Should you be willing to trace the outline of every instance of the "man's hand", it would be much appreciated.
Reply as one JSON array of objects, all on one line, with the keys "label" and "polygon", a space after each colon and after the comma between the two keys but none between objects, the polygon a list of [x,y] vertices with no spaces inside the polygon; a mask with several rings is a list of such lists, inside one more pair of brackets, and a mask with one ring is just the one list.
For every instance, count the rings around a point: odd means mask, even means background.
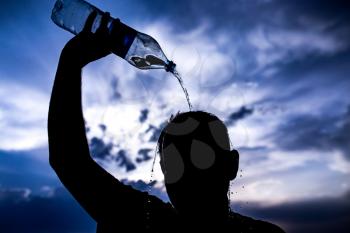
[{"label": "man's hand", "polygon": [[67,43],[62,51],[61,56],[61,61],[67,62],[71,65],[75,65],[82,68],[89,63],[104,57],[111,53],[110,48],[111,43],[107,26],[109,17],[109,13],[105,13],[102,17],[100,26],[96,32],[97,33],[92,33],[91,30],[92,27],[97,14],[96,12],[92,12],[89,16],[85,24],[83,31],[78,34]]}]

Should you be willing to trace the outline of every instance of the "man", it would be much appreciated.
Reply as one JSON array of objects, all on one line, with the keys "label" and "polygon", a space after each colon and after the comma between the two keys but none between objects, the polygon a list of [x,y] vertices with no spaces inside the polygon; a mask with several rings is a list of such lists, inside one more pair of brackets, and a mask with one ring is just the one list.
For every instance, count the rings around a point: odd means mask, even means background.
[{"label": "man", "polygon": [[140,192],[123,184],[102,168],[91,158],[85,132],[85,128],[81,102],[81,70],[87,64],[110,54],[107,25],[108,12],[102,18],[101,26],[94,35],[90,31],[96,14],[90,15],[82,32],[68,42],[61,54],[50,102],[48,125],[50,160],[51,165],[64,185],[81,205],[97,223],[97,232],[167,232],[212,231],[219,232],[225,230],[232,232],[283,232],[280,228],[272,224],[242,216],[230,210],[227,195],[230,181],[236,177],[238,168],[239,156],[237,150],[230,150],[229,139],[225,125],[214,115],[204,112],[189,112],[176,115],[163,130],[159,138],[158,145],[166,187],[171,203],[164,203],[159,199],[144,192]]}]

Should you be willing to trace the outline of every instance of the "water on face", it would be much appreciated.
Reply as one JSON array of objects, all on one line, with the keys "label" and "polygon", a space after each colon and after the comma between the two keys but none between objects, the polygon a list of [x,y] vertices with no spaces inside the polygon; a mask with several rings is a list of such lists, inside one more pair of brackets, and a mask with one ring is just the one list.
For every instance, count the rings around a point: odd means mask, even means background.
[{"label": "water on face", "polygon": [[190,111],[192,111],[192,104],[191,104],[189,95],[187,90],[184,86],[183,80],[182,79],[180,75],[176,70],[175,68],[174,71],[171,73],[175,76],[179,83],[181,87],[182,88],[186,98],[188,106]]}]

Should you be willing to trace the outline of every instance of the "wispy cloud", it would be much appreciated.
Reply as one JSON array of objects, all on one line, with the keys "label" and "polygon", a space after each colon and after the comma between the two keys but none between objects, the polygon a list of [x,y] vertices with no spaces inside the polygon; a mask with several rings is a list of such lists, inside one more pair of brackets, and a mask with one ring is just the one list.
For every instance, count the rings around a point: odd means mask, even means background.
[{"label": "wispy cloud", "polygon": [[11,150],[31,149],[41,147],[47,144],[46,129],[46,122],[48,107],[48,95],[38,90],[28,87],[20,85],[13,80],[11,83],[1,81],[0,84],[0,128],[1,134],[0,149]]},{"label": "wispy cloud", "polygon": [[284,64],[299,60],[305,59],[306,57],[314,55],[333,55],[347,48],[347,42],[339,39],[333,34],[329,34],[326,30],[322,31],[315,31],[309,28],[297,29],[285,29],[282,27],[278,28],[270,26],[260,26],[248,33],[247,40],[256,50],[257,71],[261,71],[269,67],[273,66],[277,69],[278,64]]}]

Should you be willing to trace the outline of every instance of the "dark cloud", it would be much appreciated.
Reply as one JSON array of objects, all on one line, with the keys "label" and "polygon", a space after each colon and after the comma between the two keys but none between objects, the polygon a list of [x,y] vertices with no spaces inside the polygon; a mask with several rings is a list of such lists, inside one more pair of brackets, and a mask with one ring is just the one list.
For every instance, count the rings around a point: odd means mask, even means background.
[{"label": "dark cloud", "polygon": [[140,123],[142,123],[146,121],[148,117],[149,110],[148,109],[145,109],[141,110],[141,111],[139,119]]},{"label": "dark cloud", "polygon": [[339,197],[319,198],[294,202],[289,202],[271,206],[263,206],[262,203],[235,203],[233,208],[239,212],[260,219],[264,219],[280,225],[289,233],[326,233],[330,232],[345,233],[349,230],[348,225],[350,218],[350,191],[343,196]]},{"label": "dark cloud", "polygon": [[[152,2],[146,1],[131,1],[138,6],[137,12],[141,9],[140,15],[157,20],[165,19],[174,29],[174,33],[191,30],[205,24],[205,30],[203,34],[208,34],[215,41],[217,35],[223,34],[229,38],[227,43],[221,49],[227,54],[231,45],[236,52],[233,57],[237,62],[240,68],[235,77],[236,83],[240,79],[252,79],[259,82],[267,82],[263,79],[264,71],[251,73],[259,66],[257,58],[261,49],[253,46],[249,40],[255,36],[250,33],[261,27],[263,40],[260,44],[270,43],[271,47],[265,51],[264,61],[277,57],[271,64],[266,64],[265,69],[275,70],[275,74],[278,78],[272,81],[273,83],[284,77],[290,81],[291,77],[295,83],[295,78],[303,78],[307,70],[316,66],[320,69],[320,63],[327,64],[333,60],[339,61],[345,52],[349,54],[350,43],[348,39],[350,35],[350,17],[348,16],[349,2],[340,0],[332,1],[323,0],[319,1],[314,0],[301,2],[297,1],[229,1],[225,0],[213,1],[205,0],[200,2],[196,1],[179,1],[175,4],[171,1],[163,1],[157,0]],[[288,72],[301,71],[302,75],[290,76]],[[323,76],[319,78],[327,79],[333,76]],[[287,70],[281,75],[276,72]],[[286,85],[286,80],[283,80],[283,85]],[[271,85],[271,79],[267,84]]]},{"label": "dark cloud", "polygon": [[349,135],[350,129],[350,108],[349,106],[345,113],[339,116],[332,116],[326,115],[322,116],[308,115],[299,115],[287,120],[279,126],[273,136],[277,145],[284,149],[291,150],[298,150],[313,149],[330,151],[336,149],[343,151],[347,159],[350,159],[350,139]]},{"label": "dark cloud", "polygon": [[132,4],[139,7],[135,10],[143,14],[141,17],[151,17],[154,19],[165,19],[171,22],[177,22],[173,25],[179,30],[190,30],[200,25],[205,20],[213,22],[216,27],[231,27],[235,26],[240,29],[242,24],[248,19],[251,20],[258,15],[251,16],[246,14],[251,10],[256,10],[260,8],[262,12],[270,9],[273,4],[261,4],[261,1],[238,1],[232,2],[225,0],[219,0],[214,2],[209,0],[205,0],[200,2],[192,0],[188,1],[179,1],[175,3],[172,1],[165,1],[157,0],[150,2],[145,1],[133,0]]},{"label": "dark cloud", "polygon": [[27,187],[36,192],[37,192],[41,189],[43,185],[58,185],[59,183],[57,178],[49,164],[48,159],[48,152],[47,147],[43,149],[34,150],[28,151],[6,151],[0,150],[0,187],[4,188],[15,187]]},{"label": "dark cloud", "polygon": [[247,106],[242,106],[238,111],[234,112],[229,115],[227,121],[226,119],[225,124],[228,126],[233,125],[238,121],[243,119],[253,114],[254,110],[250,108],[245,107]]},{"label": "dark cloud", "polygon": [[[114,147],[113,143],[109,142],[107,143],[103,141],[103,139],[95,137],[92,137],[89,143],[91,153],[93,157],[102,161],[107,161],[110,159],[114,158],[120,168],[125,168],[127,172],[129,172],[136,169],[136,165],[134,163],[131,158],[124,149],[120,149],[116,152],[113,151],[113,147]],[[102,125],[103,131],[105,130],[105,126],[100,124],[100,128]],[[138,158],[144,160],[148,158],[144,157],[142,158]]]},{"label": "dark cloud", "polygon": [[[271,91],[275,91],[274,95],[270,95],[269,98],[279,97],[278,102],[289,100],[293,98],[301,98],[310,95],[323,95],[326,93],[335,91],[335,89],[350,88],[350,83],[347,75],[350,71],[349,63],[350,63],[350,49],[344,49],[328,56],[323,56],[319,54],[306,54],[302,59],[286,60],[282,59],[271,67],[276,68],[276,73],[271,77],[275,77],[272,82],[266,82],[263,76],[263,73],[255,74],[255,78],[251,77],[255,80],[261,79],[261,88],[274,89]],[[285,95],[289,95],[289,99],[285,99]],[[280,92],[281,88],[285,91]],[[345,99],[347,98],[341,97],[339,97]],[[280,98],[282,95],[283,99]]]},{"label": "dark cloud", "polygon": [[[223,30],[235,34],[238,32],[242,34],[248,30],[258,25],[270,25],[274,27],[293,28],[299,28],[309,30],[322,24],[330,26],[326,27],[327,33],[336,33],[340,29],[350,32],[348,23],[350,19],[348,12],[350,7],[349,1],[343,0],[330,1],[324,0],[318,1],[314,0],[301,2],[299,1],[249,1],[239,0],[234,2],[226,0],[222,0],[214,1],[206,0],[199,2],[194,0],[186,1],[177,1],[175,5],[173,1],[163,1],[159,0],[149,1],[131,0],[131,4],[137,6],[136,12],[135,16],[148,19],[166,19],[169,23],[176,22],[172,25],[178,30],[190,30],[200,25],[205,22],[210,24],[212,32],[219,30]],[[330,24],[328,22],[335,22]]]},{"label": "dark cloud", "polygon": [[106,157],[110,156],[112,152],[113,146],[113,144],[111,143],[105,143],[102,139],[95,137],[93,137],[90,141],[89,145],[92,156],[99,159],[106,159]]},{"label": "dark cloud", "polygon": [[141,180],[135,181],[131,181],[126,179],[122,179],[121,182],[126,185],[130,185],[131,187],[135,189],[143,192],[146,191],[146,192],[149,191],[150,187],[152,187],[158,182],[156,181],[152,181],[152,182],[148,184],[145,182]]},{"label": "dark cloud", "polygon": [[118,162],[119,162],[119,167],[125,167],[126,171],[128,172],[136,169],[136,167],[135,165],[127,155],[127,153],[126,151],[122,149],[117,152],[117,156],[115,160]]},{"label": "dark cloud", "polygon": [[111,101],[116,101],[121,99],[122,97],[122,96],[118,89],[118,77],[111,79],[111,88],[110,86],[111,90],[112,88]]},{"label": "dark cloud", "polygon": [[149,141],[152,142],[157,142],[161,132],[163,128],[167,125],[167,121],[166,121],[162,123],[161,123],[159,127],[153,125],[149,125],[148,129],[144,132],[146,133],[151,132],[151,135]]},{"label": "dark cloud", "polygon": [[326,0],[315,0],[299,2],[295,1],[289,1],[283,0],[285,1],[275,1],[276,5],[282,8],[286,9],[287,12],[300,12],[300,14],[307,14],[315,18],[324,19],[336,19],[339,21],[349,21],[350,17],[348,13],[350,9],[350,5],[349,1],[343,0],[328,1]]},{"label": "dark cloud", "polygon": [[153,157],[150,154],[151,151],[152,153],[152,149],[144,148],[142,150],[141,148],[138,152],[139,157],[136,158],[136,162],[139,163],[150,160]]},{"label": "dark cloud", "polygon": [[28,199],[31,191],[28,189],[0,189],[0,201],[3,202],[17,202],[24,201]]},{"label": "dark cloud", "polygon": [[32,195],[27,190],[15,189],[6,190],[0,189],[0,226],[1,232],[24,233],[56,233],[95,232],[95,223],[85,212],[71,196],[61,189],[55,191],[53,197],[43,197]]},{"label": "dark cloud", "polygon": [[107,128],[108,127],[104,124],[99,124],[99,127],[104,134],[105,132]]},{"label": "dark cloud", "polygon": [[[78,203],[63,187],[55,188],[51,187],[47,195],[35,195],[31,193],[30,189],[0,189],[0,226],[1,232],[22,233],[71,233],[82,232],[91,233],[96,231],[96,225],[92,218],[80,207]],[[141,180],[135,181],[130,181],[126,179],[120,181],[132,187],[137,190],[150,193],[160,198],[164,201],[168,201],[168,198],[161,188],[154,187],[158,181],[153,181],[148,184]]]}]

